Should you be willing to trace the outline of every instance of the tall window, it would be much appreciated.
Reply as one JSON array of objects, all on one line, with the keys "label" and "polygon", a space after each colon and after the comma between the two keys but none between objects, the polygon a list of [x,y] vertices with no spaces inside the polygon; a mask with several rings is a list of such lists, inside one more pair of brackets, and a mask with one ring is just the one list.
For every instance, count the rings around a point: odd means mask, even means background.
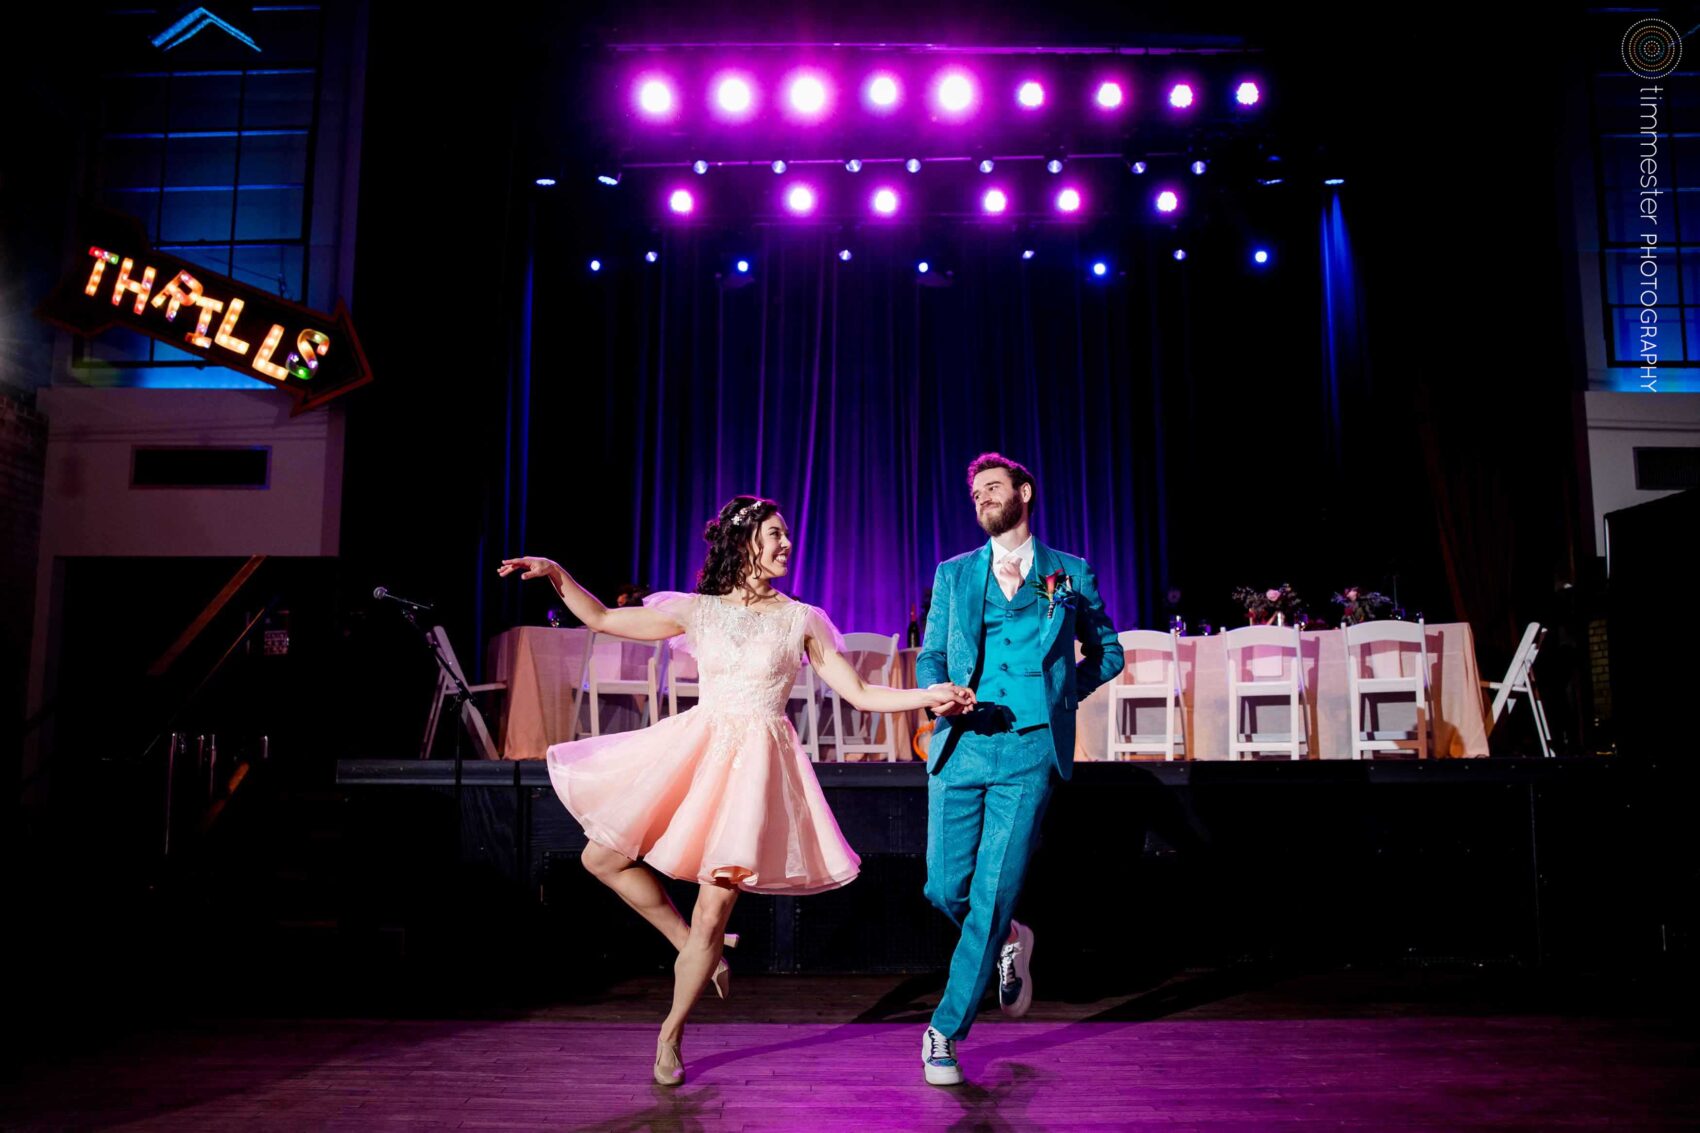
[{"label": "tall window", "polygon": [[[126,39],[147,44],[140,61],[154,66],[107,72],[101,79],[100,115],[87,187],[89,197],[141,220],[154,247],[297,302],[304,302],[311,263],[309,240],[320,71],[321,12],[315,4],[252,10],[265,29],[258,51],[215,28],[200,33],[182,61],[133,34]],[[264,387],[265,382],[205,364],[195,356],[131,331],[114,328],[92,340],[80,341],[72,359],[83,378],[93,384]],[[114,22],[138,19],[134,30],[169,23],[169,16],[127,11],[107,16]]]}]

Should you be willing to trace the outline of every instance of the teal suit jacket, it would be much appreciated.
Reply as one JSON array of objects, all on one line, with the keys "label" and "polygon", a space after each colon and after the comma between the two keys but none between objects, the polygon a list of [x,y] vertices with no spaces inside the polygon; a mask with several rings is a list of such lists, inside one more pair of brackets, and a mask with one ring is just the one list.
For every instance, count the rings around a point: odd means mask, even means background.
[{"label": "teal suit jacket", "polygon": [[[1094,573],[1084,559],[1049,548],[1035,537],[1032,578],[1042,579],[1059,570],[1067,574],[1079,596],[1069,603],[1059,602],[1042,635],[1042,668],[1058,773],[1065,780],[1071,777],[1076,734],[1075,711],[1080,701],[1122,671],[1124,654],[1099,594]],[[986,588],[991,569],[991,546],[985,546],[945,561],[937,566],[922,647],[917,657],[916,677],[919,688],[948,681],[967,687],[979,679]],[[936,717],[929,747],[928,772],[935,775],[960,737],[953,727],[956,717]],[[1081,641],[1083,658],[1075,663],[1073,642]]]}]

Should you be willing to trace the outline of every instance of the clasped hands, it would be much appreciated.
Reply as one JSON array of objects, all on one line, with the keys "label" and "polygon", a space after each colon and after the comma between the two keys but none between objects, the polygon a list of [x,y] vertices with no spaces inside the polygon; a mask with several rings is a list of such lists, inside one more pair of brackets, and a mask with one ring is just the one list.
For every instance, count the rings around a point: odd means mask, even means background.
[{"label": "clasped hands", "polygon": [[941,682],[928,686],[926,691],[935,695],[930,706],[935,716],[955,716],[971,710],[976,706],[976,697],[973,690],[948,682]]}]

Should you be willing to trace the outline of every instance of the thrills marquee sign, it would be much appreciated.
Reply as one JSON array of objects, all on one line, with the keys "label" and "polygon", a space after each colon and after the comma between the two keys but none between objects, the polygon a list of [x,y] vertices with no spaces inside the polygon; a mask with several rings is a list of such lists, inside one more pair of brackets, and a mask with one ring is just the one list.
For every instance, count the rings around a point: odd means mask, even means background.
[{"label": "thrills marquee sign", "polygon": [[46,321],[89,338],[116,324],[278,387],[294,399],[293,416],[373,380],[345,306],[340,299],[333,314],[327,316],[151,248],[140,224],[130,217],[102,211],[90,214],[80,228],[86,251],[37,313]]}]

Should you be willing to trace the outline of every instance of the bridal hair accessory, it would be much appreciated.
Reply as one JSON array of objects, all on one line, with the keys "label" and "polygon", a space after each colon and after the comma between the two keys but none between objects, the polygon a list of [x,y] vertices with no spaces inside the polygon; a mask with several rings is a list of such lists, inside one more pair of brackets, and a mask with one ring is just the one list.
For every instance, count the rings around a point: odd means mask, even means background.
[{"label": "bridal hair accessory", "polygon": [[732,525],[742,525],[750,515],[759,510],[762,505],[759,501],[745,506],[738,511],[731,519]]}]

